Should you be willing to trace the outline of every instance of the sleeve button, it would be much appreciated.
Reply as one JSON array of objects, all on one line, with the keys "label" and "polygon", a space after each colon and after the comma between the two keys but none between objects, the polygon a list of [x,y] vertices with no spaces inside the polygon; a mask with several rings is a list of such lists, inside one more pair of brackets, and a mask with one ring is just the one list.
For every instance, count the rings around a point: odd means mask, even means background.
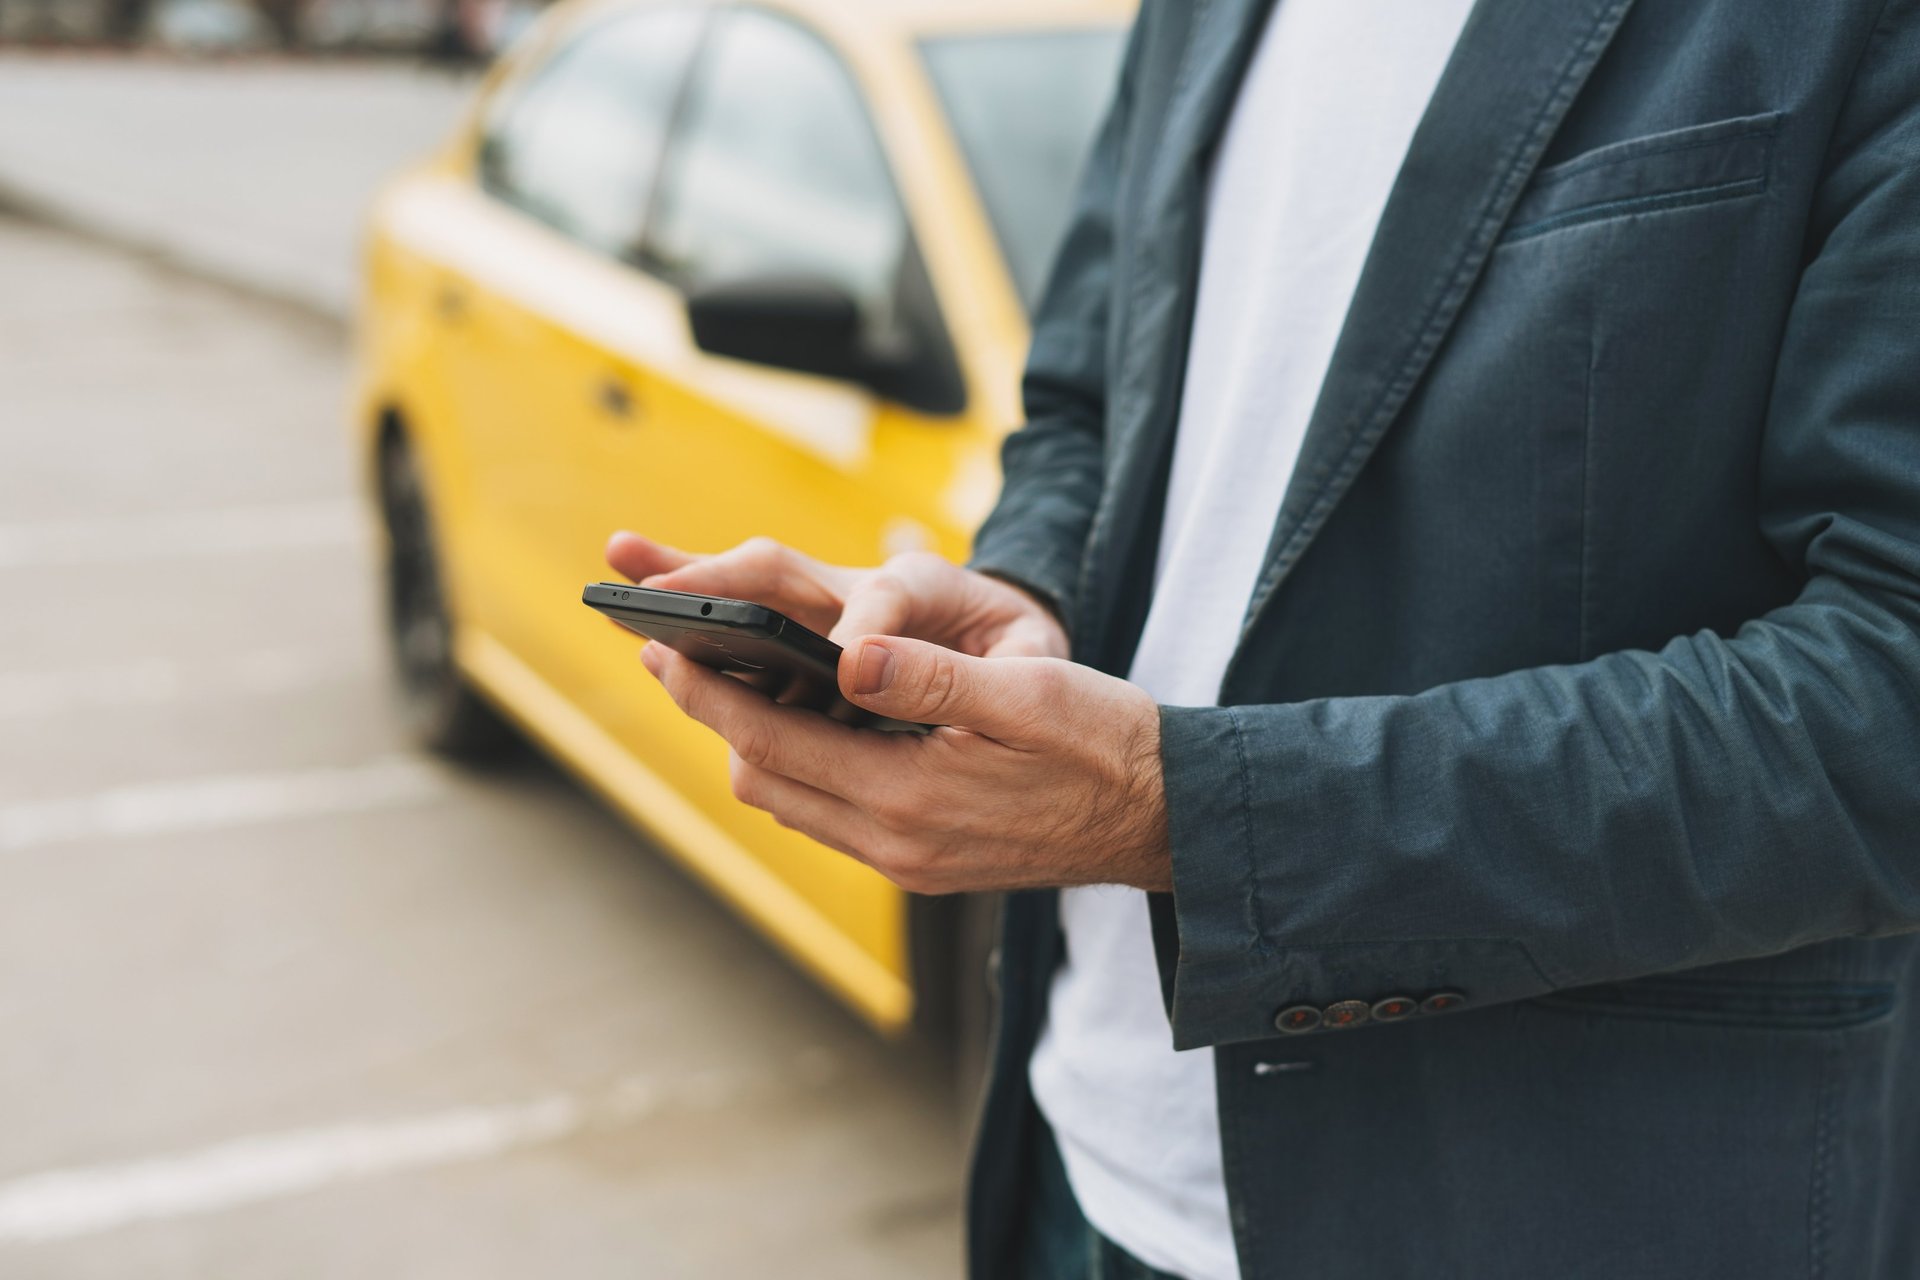
[{"label": "sleeve button", "polygon": [[1299,1034],[1314,1030],[1321,1025],[1322,1015],[1319,1009],[1310,1005],[1296,1005],[1282,1010],[1274,1017],[1274,1025],[1280,1032],[1288,1034]]},{"label": "sleeve button", "polygon": [[1370,1015],[1370,1006],[1367,1002],[1359,1000],[1346,1000],[1328,1006],[1322,1013],[1322,1024],[1329,1029],[1344,1029],[1357,1026],[1367,1021]]},{"label": "sleeve button", "polygon": [[1422,1013],[1438,1013],[1452,1011],[1464,1005],[1465,997],[1461,993],[1449,991],[1434,994],[1427,997],[1421,1002],[1419,1008]]},{"label": "sleeve button", "polygon": [[1372,1020],[1380,1022],[1390,1022],[1400,1020],[1414,1013],[1419,1008],[1418,1003],[1410,997],[1396,995],[1384,998],[1373,1004],[1370,1011]]}]

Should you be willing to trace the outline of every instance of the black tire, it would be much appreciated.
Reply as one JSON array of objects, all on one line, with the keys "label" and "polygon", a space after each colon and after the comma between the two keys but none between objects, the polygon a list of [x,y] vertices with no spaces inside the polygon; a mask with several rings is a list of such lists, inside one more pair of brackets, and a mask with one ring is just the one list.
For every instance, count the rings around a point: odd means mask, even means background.
[{"label": "black tire", "polygon": [[378,475],[381,516],[384,528],[383,577],[385,635],[404,727],[415,744],[438,755],[468,764],[498,760],[518,748],[517,736],[497,712],[476,693],[459,672],[452,654],[452,630],[425,492],[413,453],[403,437],[394,431],[382,442]]},{"label": "black tire", "polygon": [[949,1084],[957,1119],[968,1130],[976,1117],[986,1081],[997,1002],[997,975],[991,971],[998,940],[1001,897],[997,893],[912,898],[909,920],[919,1027],[923,1041],[931,1048]]}]

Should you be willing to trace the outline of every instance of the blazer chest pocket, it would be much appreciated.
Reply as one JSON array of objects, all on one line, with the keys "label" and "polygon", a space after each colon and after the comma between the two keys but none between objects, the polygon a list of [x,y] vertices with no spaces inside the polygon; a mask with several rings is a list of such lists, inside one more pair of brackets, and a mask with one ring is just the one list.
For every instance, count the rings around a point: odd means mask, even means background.
[{"label": "blazer chest pocket", "polygon": [[1780,112],[1702,124],[1604,146],[1538,171],[1508,220],[1502,243],[1509,243],[1592,222],[1747,197],[1766,191]]}]

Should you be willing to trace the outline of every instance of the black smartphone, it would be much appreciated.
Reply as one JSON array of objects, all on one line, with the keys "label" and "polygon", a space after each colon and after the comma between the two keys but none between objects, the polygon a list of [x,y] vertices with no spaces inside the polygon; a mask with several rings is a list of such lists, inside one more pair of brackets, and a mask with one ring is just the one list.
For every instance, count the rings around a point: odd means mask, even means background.
[{"label": "black smartphone", "polygon": [[776,611],[748,601],[612,583],[586,585],[582,602],[637,633],[668,646],[698,663],[737,677],[780,703],[807,707],[849,725],[892,731],[927,732],[930,727],[881,717],[852,704],[840,694],[836,675],[842,647]]}]

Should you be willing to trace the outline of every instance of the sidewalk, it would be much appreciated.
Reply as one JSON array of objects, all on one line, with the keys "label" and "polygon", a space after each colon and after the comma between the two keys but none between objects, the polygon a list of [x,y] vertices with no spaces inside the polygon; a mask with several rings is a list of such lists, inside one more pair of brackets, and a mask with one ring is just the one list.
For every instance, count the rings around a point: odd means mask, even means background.
[{"label": "sidewalk", "polygon": [[0,53],[0,208],[8,204],[179,264],[195,272],[341,320],[349,315],[356,291],[356,247],[364,209],[382,181],[448,138],[473,95],[476,77],[391,62],[307,63],[268,59],[233,62],[186,62],[135,56],[14,52]]}]

